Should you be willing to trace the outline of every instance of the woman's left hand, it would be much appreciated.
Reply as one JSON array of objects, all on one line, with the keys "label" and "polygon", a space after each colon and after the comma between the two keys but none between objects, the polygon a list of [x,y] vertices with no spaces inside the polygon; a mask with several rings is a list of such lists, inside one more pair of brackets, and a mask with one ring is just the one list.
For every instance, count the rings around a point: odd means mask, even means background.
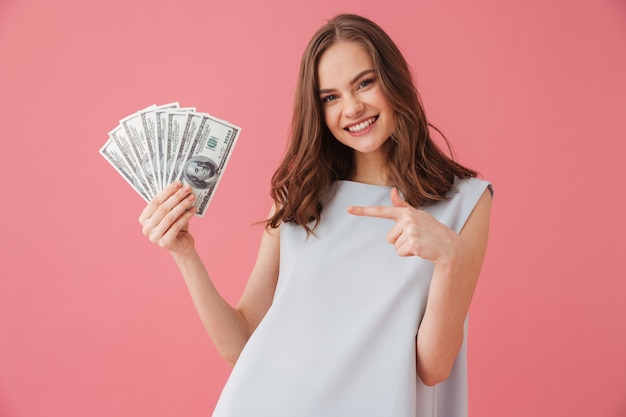
[{"label": "woman's left hand", "polygon": [[383,218],[392,220],[396,223],[386,236],[387,241],[393,245],[400,256],[418,256],[436,264],[450,261],[462,254],[463,248],[463,242],[459,235],[449,228],[435,219],[432,215],[423,210],[419,210],[411,206],[400,197],[398,190],[394,187],[391,191],[391,199],[393,206],[351,206],[346,209],[352,215]]}]

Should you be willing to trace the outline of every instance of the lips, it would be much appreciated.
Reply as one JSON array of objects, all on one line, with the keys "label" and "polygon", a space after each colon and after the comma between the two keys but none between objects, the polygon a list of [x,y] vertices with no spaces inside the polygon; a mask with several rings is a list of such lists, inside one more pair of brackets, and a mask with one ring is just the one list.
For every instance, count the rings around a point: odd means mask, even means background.
[{"label": "lips", "polygon": [[371,124],[375,123],[378,117],[379,116],[374,116],[355,124],[346,127],[346,128],[343,129],[353,133],[357,133],[362,131],[368,128]]}]

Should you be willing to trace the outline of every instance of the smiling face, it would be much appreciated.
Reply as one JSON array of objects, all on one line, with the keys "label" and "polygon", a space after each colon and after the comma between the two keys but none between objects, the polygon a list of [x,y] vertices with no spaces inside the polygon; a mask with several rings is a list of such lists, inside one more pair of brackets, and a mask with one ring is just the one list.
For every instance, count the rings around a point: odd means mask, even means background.
[{"label": "smiling face", "polygon": [[358,170],[360,163],[365,160],[382,162],[386,153],[385,146],[395,127],[395,122],[393,109],[383,94],[371,57],[365,48],[356,42],[341,41],[328,48],[319,59],[318,70],[319,97],[321,101],[324,120],[331,133],[340,142],[354,150],[355,162]]}]

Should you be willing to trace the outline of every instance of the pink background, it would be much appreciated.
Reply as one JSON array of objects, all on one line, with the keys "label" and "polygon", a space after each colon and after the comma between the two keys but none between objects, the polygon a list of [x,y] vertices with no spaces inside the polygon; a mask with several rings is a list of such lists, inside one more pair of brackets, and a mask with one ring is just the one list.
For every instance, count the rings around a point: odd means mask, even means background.
[{"label": "pink background", "polygon": [[617,0],[503,2],[499,0],[431,1],[318,0],[300,4],[291,0],[248,1],[0,0],[0,94],[2,199],[0,218],[0,411],[1,417],[68,416],[209,416],[229,371],[200,324],[179,274],[168,255],[143,238],[137,219],[145,204],[97,152],[119,119],[150,104],[177,101],[239,124],[244,130],[207,217],[192,221],[198,246],[218,287],[230,301],[236,302],[255,258],[261,227],[252,224],[265,216],[269,207],[268,181],[284,148],[299,58],[308,38],[324,20],[340,12],[358,12],[376,20],[397,42],[414,68],[429,116],[450,138],[461,161],[481,171],[496,187],[490,247],[472,309],[470,343],[470,416],[593,416],[622,417],[626,415],[626,220],[626,168],[626,4]]}]

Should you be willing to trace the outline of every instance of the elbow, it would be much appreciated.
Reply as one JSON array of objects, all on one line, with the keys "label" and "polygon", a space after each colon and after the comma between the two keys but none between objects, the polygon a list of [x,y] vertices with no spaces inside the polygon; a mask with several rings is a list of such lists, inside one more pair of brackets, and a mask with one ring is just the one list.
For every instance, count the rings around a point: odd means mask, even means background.
[{"label": "elbow", "polygon": [[445,363],[440,363],[435,366],[427,367],[422,367],[418,366],[417,372],[423,384],[427,386],[434,386],[446,380],[450,375],[452,371],[453,367],[454,361],[445,361]]},{"label": "elbow", "polygon": [[238,358],[238,356],[230,355],[222,355],[222,357],[230,367],[234,367],[235,364]]},{"label": "elbow", "polygon": [[418,373],[423,384],[430,387],[434,386],[446,380],[450,375],[450,371],[444,372],[446,371],[437,371],[439,372]]},{"label": "elbow", "polygon": [[424,385],[432,387],[448,379],[452,373],[463,341],[463,333],[460,331],[460,337],[455,341],[448,341],[447,343],[434,345],[426,343],[421,345],[416,345],[416,367],[417,373]]},{"label": "elbow", "polygon": [[450,376],[450,372],[433,372],[426,375],[419,374],[420,378],[424,384],[429,387],[433,387],[441,382],[445,381]]},{"label": "elbow", "polygon": [[230,367],[234,367],[234,366],[238,359],[241,353],[242,349],[236,348],[238,347],[232,346],[227,347],[221,346],[223,347],[217,349],[219,354],[222,358]]}]

